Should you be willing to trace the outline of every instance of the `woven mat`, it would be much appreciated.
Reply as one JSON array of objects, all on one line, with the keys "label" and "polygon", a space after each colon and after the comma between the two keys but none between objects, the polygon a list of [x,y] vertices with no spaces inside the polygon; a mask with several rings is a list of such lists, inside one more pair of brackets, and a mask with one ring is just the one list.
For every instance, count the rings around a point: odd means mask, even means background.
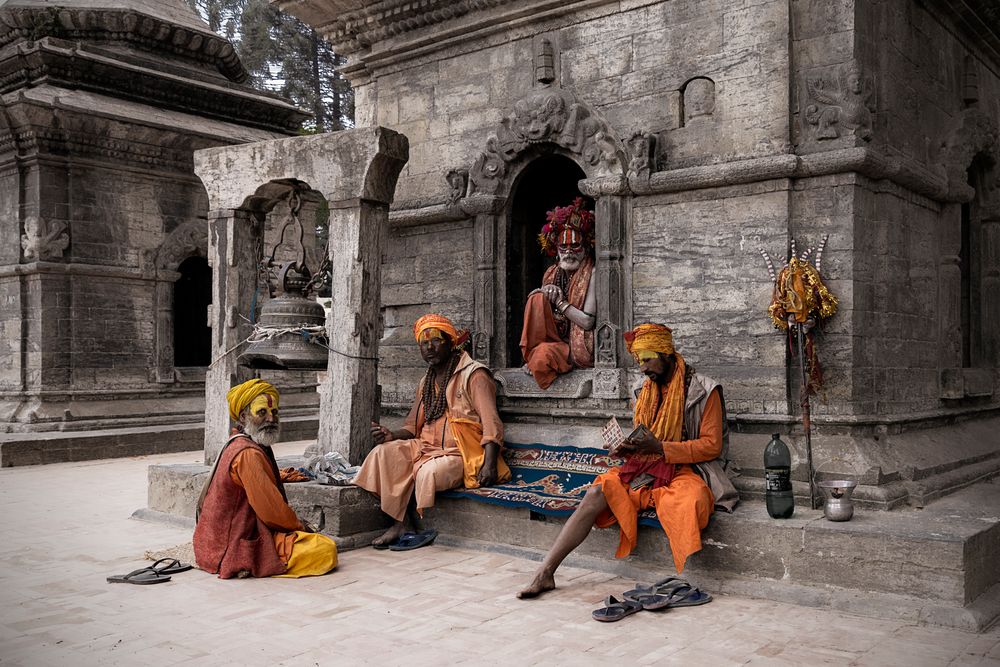
[{"label": "woven mat", "polygon": [[174,558],[183,563],[192,565],[197,568],[192,542],[187,542],[176,546],[159,550],[147,550],[144,554],[144,558],[148,560],[155,561],[164,558]]},{"label": "woven mat", "polygon": [[[555,516],[570,516],[597,475],[607,471],[609,467],[621,464],[621,460],[611,457],[606,450],[536,444],[504,443],[503,455],[512,472],[512,479],[506,483],[478,489],[459,489],[440,493],[443,497],[468,498],[481,502],[511,507],[527,508],[543,514]],[[639,514],[639,524],[658,527],[659,523],[653,510],[647,510]]]}]

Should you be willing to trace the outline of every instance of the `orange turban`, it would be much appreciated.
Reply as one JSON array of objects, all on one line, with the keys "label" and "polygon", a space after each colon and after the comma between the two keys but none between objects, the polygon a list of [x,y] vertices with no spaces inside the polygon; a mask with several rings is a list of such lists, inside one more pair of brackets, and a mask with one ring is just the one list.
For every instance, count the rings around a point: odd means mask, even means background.
[{"label": "orange turban", "polygon": [[239,421],[239,414],[259,396],[265,394],[272,396],[277,404],[279,396],[278,392],[274,386],[267,382],[259,379],[251,379],[230,389],[227,394],[230,418],[234,421]]},{"label": "orange turban", "polygon": [[635,329],[624,333],[625,342],[629,353],[634,355],[643,351],[655,352],[669,355],[675,353],[671,329],[661,324],[646,323],[638,325]]},{"label": "orange turban", "polygon": [[449,337],[453,345],[459,339],[459,335],[454,325],[448,318],[438,314],[428,314],[419,318],[414,325],[414,335],[419,343],[421,333],[426,330],[432,328],[437,329]]}]

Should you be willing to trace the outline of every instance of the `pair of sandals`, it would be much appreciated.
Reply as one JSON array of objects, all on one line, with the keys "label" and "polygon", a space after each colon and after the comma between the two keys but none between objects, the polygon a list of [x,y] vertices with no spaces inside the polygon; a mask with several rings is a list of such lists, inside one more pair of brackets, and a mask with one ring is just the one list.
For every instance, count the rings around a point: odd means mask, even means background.
[{"label": "pair of sandals", "polygon": [[384,543],[372,543],[373,548],[378,550],[407,551],[431,545],[438,535],[438,531],[433,529],[416,532],[404,532],[398,539]]},{"label": "pair of sandals", "polygon": [[172,575],[190,570],[194,567],[189,564],[185,564],[173,558],[164,558],[156,561],[150,566],[138,569],[123,575],[115,575],[107,577],[107,583],[126,583],[140,585],[148,585],[169,582]]},{"label": "pair of sandals", "polygon": [[593,611],[592,616],[595,620],[603,622],[614,622],[643,610],[663,610],[679,607],[697,606],[708,603],[713,599],[711,595],[693,586],[685,580],[677,577],[670,576],[651,585],[637,583],[635,588],[624,592],[621,600],[612,595],[606,598],[603,607]]}]

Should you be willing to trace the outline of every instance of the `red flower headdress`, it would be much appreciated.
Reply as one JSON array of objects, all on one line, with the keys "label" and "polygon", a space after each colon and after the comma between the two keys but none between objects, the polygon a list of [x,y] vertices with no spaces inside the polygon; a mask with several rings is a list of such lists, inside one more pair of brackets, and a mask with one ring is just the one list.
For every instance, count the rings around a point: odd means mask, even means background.
[{"label": "red flower headdress", "polygon": [[542,228],[538,237],[538,241],[543,253],[552,256],[556,256],[556,248],[562,236],[572,237],[579,236],[582,243],[588,248],[593,248],[595,243],[594,214],[585,208],[585,203],[583,197],[577,197],[569,206],[557,207],[546,213],[547,222]]}]

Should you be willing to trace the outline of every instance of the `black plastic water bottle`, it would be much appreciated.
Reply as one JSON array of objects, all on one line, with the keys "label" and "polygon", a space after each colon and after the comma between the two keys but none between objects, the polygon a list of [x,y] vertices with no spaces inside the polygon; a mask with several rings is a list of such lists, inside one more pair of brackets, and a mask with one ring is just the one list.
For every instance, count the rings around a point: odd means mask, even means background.
[{"label": "black plastic water bottle", "polygon": [[767,512],[772,518],[781,519],[790,518],[794,510],[794,501],[790,477],[790,471],[791,461],[789,449],[776,432],[765,449],[764,454],[766,501]]}]

